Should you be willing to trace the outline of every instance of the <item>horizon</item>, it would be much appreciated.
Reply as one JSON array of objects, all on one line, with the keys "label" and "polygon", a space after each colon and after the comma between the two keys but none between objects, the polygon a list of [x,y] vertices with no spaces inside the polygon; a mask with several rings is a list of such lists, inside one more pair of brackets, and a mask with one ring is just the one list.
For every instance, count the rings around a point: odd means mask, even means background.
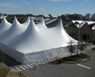
[{"label": "horizon", "polygon": [[25,1],[27,0],[19,0],[21,1],[17,0],[9,0],[11,1],[7,0],[3,0],[5,1],[0,1],[0,7],[1,13],[12,14],[28,14],[39,15],[41,14],[46,15],[50,14],[52,15],[59,16],[63,14],[74,14],[74,13],[78,14],[82,14],[83,16],[87,14],[88,13],[90,13],[90,15],[95,13],[94,9],[95,5],[94,6],[95,0],[76,0],[78,1],[74,0],[31,0],[33,1],[29,0]]}]

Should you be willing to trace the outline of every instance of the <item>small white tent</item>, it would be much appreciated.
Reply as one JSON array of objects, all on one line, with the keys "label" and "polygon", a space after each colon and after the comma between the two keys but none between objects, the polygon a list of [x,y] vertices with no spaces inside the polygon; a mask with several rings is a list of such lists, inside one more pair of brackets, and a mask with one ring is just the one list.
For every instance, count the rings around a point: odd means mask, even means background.
[{"label": "small white tent", "polygon": [[[1,42],[0,45],[0,49],[4,52],[18,61],[24,64],[32,62],[40,61],[53,58],[61,55],[66,55],[71,53],[69,52],[67,47],[69,42],[72,41],[73,41],[75,45],[77,45],[77,41],[68,35],[63,27],[61,18],[59,22],[55,27],[51,28],[47,28],[45,24],[43,18],[42,21],[41,20],[40,24],[36,25],[32,19],[31,20],[29,24],[29,25],[20,24],[15,17],[13,24],[12,25],[12,26],[0,41]],[[42,24],[42,28],[41,26]],[[19,35],[19,39],[18,37]]]}]

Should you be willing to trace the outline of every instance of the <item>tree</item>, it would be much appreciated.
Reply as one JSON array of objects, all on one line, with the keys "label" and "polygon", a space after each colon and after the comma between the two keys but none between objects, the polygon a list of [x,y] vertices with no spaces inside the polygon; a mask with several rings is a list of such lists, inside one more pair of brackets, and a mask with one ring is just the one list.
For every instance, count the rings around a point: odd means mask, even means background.
[{"label": "tree", "polygon": [[0,62],[3,62],[5,58],[4,54],[1,52],[0,53]]},{"label": "tree", "polygon": [[63,15],[61,15],[62,20],[66,20],[66,17]]},{"label": "tree", "polygon": [[73,15],[69,15],[69,19],[70,21],[73,20],[80,20],[80,18],[78,14],[71,14]]},{"label": "tree", "polygon": [[33,14],[28,14],[25,16],[33,16]]},{"label": "tree", "polygon": [[39,17],[44,17],[44,15],[40,14]]},{"label": "tree", "polygon": [[85,49],[87,45],[86,43],[81,42],[79,49],[81,50],[81,55],[82,53],[82,51],[85,50]]},{"label": "tree", "polygon": [[74,20],[80,20],[80,19],[79,15],[75,13],[76,14],[72,14],[74,15]]},{"label": "tree", "polygon": [[76,48],[73,42],[71,41],[67,44],[69,44],[68,48],[71,53],[71,57],[72,55],[72,53],[76,52],[74,51]]},{"label": "tree", "polygon": [[51,19],[52,19],[52,15],[50,14],[48,14]]}]

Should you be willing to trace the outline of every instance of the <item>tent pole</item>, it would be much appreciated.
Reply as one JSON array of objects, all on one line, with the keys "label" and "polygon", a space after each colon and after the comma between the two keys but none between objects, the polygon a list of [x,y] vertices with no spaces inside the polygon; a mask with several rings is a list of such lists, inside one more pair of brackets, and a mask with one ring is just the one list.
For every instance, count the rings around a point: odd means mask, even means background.
[{"label": "tent pole", "polygon": [[79,46],[80,36],[80,26],[79,24],[79,28],[78,37],[78,41],[77,52],[77,57],[78,55],[78,50]]}]

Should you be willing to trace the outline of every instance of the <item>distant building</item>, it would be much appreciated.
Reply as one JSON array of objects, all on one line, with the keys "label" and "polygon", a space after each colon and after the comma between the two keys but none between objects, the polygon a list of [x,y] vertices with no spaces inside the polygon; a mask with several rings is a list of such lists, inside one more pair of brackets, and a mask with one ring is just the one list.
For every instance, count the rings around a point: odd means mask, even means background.
[{"label": "distant building", "polygon": [[68,16],[72,14],[65,14],[65,17],[68,18],[70,17]]},{"label": "distant building", "polygon": [[3,14],[1,12],[0,15],[0,24],[3,18]]},{"label": "distant building", "polygon": [[94,20],[94,15],[92,13],[91,18],[91,20]]},{"label": "distant building", "polygon": [[92,20],[94,17],[93,13],[91,16]]},{"label": "distant building", "polygon": [[[76,20],[72,20],[70,23],[65,26],[67,28],[65,28],[68,34],[72,37],[76,39],[78,39],[78,38],[79,25],[81,25],[80,28],[80,40],[84,41],[95,41],[95,39],[93,40],[93,39],[95,36],[94,37],[93,32],[95,35],[94,31],[95,32],[95,30],[93,31],[92,32],[92,27],[89,26],[89,24],[91,24],[95,23],[94,21],[88,21]],[[80,24],[75,24],[75,22],[78,22]]]},{"label": "distant building", "polygon": [[4,14],[0,13],[0,17],[3,17],[3,15]]},{"label": "distant building", "polygon": [[83,18],[83,15],[82,14],[78,14],[79,17],[82,18]]},{"label": "distant building", "polygon": [[90,14],[88,12],[86,15],[86,19],[90,19]]},{"label": "distant building", "polygon": [[95,19],[95,14],[94,12],[93,18]]}]

